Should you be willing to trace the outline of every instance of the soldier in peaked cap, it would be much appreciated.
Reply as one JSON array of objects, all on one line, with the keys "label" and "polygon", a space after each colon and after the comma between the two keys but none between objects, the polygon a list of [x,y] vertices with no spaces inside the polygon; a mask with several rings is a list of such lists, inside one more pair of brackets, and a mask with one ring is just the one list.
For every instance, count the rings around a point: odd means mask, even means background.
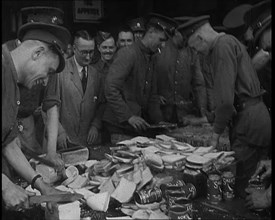
[{"label": "soldier in peaked cap", "polygon": [[263,97],[264,101],[268,108],[271,113],[271,108],[272,104],[271,99],[271,83],[272,83],[271,79],[272,45],[272,38],[271,40],[272,33],[271,22],[272,18],[271,11],[271,1],[264,1],[255,5],[245,14],[244,18],[251,31],[253,35],[253,48],[252,46],[253,51],[251,55],[252,57],[252,61],[254,66],[257,71],[260,82],[262,86],[266,91]]},{"label": "soldier in peaked cap", "polygon": [[245,195],[245,189],[249,180],[256,168],[258,162],[262,157],[266,157],[268,146],[271,140],[271,121],[266,107],[262,100],[263,90],[261,89],[259,79],[244,45],[237,40],[234,36],[214,31],[209,22],[209,16],[199,16],[177,27],[181,34],[186,36],[189,47],[209,57],[209,64],[212,70],[211,77],[213,84],[212,86],[215,99],[215,115],[213,125],[212,146],[219,148],[219,138],[227,125],[230,129],[230,136],[231,150],[235,151],[235,155],[237,162],[237,171],[236,176],[237,194],[243,198]]},{"label": "soldier in peaked cap", "polygon": [[106,123],[110,133],[129,134],[134,135],[142,133],[149,127],[149,123],[159,123],[162,119],[155,88],[155,79],[153,73],[152,57],[163,45],[176,27],[176,23],[173,19],[157,14],[152,14],[148,16],[148,20],[144,37],[128,47],[122,48],[117,52],[116,57],[109,70],[105,83],[105,95],[107,100],[107,104],[103,118]]},{"label": "soldier in peaked cap", "polygon": [[[5,45],[2,45],[2,156],[14,170],[31,184],[33,188],[37,188],[44,195],[58,193],[58,191],[46,184],[38,173],[34,171],[26,159],[20,148],[21,144],[18,135],[18,124],[16,118],[20,101],[20,96],[18,84],[21,84],[28,88],[32,88],[35,85],[41,83],[47,83],[49,75],[59,72],[64,68],[64,58],[61,51],[66,47],[67,42],[69,42],[70,34],[67,29],[54,23],[54,19],[49,20],[47,16],[43,16],[38,20],[33,20],[21,26],[18,32],[18,38],[22,43],[10,52]],[[7,173],[2,173],[2,197],[6,208],[18,211],[29,207],[28,197],[30,194],[23,189],[13,183]],[[58,122],[58,118],[56,118],[56,123]]]},{"label": "soldier in peaked cap", "polygon": [[138,18],[136,18],[129,21],[128,23],[134,34],[134,38],[136,42],[139,38],[140,39],[144,36],[145,30],[145,22],[144,18],[140,17]]},{"label": "soldier in peaked cap", "polygon": [[[157,75],[157,82],[158,94],[160,97],[161,109],[164,120],[173,123],[183,123],[187,115],[196,115],[195,120],[201,119],[201,109],[205,108],[206,101],[204,80],[200,67],[198,56],[188,47],[184,44],[184,40],[181,34],[176,29],[174,36],[165,43],[165,47],[161,49],[161,52],[154,56],[154,70]],[[179,24],[187,21],[192,17],[175,17],[174,20],[176,20]]]}]

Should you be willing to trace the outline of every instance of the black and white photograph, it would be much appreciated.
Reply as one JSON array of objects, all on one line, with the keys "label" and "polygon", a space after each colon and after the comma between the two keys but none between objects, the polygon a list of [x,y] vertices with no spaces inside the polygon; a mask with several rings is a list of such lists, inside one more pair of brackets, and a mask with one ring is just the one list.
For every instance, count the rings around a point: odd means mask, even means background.
[{"label": "black and white photograph", "polygon": [[183,219],[206,220],[272,220],[272,86],[271,70],[272,54],[272,4],[270,0],[2,0],[2,220],[176,220]]}]

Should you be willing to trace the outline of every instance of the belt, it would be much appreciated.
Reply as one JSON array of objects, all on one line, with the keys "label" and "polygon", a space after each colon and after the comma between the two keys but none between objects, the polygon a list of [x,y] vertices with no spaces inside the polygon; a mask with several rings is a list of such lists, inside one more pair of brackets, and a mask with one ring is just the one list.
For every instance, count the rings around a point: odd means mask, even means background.
[{"label": "belt", "polygon": [[252,98],[239,103],[235,105],[235,108],[237,112],[243,111],[246,107],[251,106],[258,103],[262,101],[262,97],[258,97],[256,98]]}]

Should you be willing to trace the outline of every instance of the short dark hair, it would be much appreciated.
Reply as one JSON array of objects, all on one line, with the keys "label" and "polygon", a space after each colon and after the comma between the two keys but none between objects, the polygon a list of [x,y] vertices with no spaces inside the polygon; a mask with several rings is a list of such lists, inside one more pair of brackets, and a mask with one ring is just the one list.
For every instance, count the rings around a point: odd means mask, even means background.
[{"label": "short dark hair", "polygon": [[95,38],[91,36],[88,31],[84,30],[80,30],[76,32],[74,36],[74,41],[80,38],[82,38],[86,40],[92,40]]}]

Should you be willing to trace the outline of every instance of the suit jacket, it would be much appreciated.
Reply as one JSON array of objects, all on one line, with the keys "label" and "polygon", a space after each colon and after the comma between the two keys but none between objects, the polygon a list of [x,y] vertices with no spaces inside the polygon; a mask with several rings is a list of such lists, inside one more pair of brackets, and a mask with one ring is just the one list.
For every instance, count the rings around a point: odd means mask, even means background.
[{"label": "suit jacket", "polygon": [[88,143],[86,142],[88,133],[91,126],[94,126],[99,129],[101,128],[101,118],[104,107],[103,88],[102,78],[98,72],[89,64],[87,74],[88,74],[87,85],[86,90],[84,95],[81,82],[74,58],[73,56],[66,61],[65,69],[58,75],[58,93],[60,97],[61,102],[60,111],[60,121],[61,125],[59,130],[59,134],[64,129],[71,140],[75,143],[79,143],[85,146]]}]

